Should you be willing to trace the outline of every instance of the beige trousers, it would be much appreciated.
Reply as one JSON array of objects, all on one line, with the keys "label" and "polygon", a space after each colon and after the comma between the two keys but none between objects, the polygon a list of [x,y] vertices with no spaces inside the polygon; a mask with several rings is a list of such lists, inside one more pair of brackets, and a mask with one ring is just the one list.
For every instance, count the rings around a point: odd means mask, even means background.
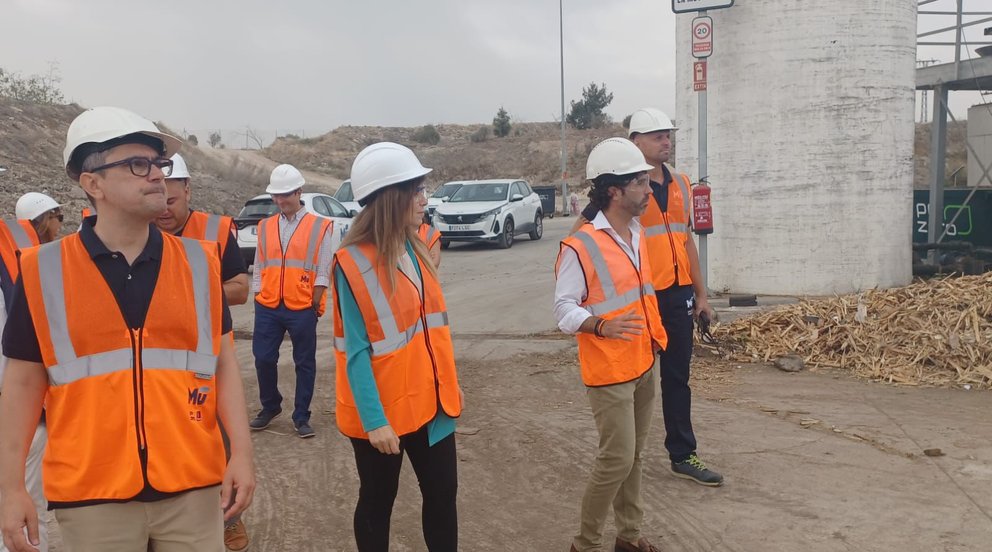
[{"label": "beige trousers", "polygon": [[220,487],[213,487],[192,491],[162,501],[114,503],[54,510],[66,552],[191,552],[224,552],[223,535],[223,516],[220,503]]},{"label": "beige trousers", "polygon": [[582,503],[580,532],[572,542],[580,552],[595,551],[603,549],[603,530],[607,513],[612,502],[619,538],[635,543],[641,536],[640,531],[643,514],[640,492],[641,472],[641,455],[649,430],[659,385],[657,365],[633,382],[602,387],[587,387],[587,395],[600,437],[599,450]]}]

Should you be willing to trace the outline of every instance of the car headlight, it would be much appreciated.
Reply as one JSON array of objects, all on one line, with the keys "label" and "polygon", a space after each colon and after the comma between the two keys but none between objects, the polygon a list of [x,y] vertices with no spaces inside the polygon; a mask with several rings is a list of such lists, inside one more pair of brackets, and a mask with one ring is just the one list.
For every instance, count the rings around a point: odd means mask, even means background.
[{"label": "car headlight", "polygon": [[498,215],[502,210],[503,206],[499,207],[485,212],[480,215],[480,218],[487,218],[490,216]]}]

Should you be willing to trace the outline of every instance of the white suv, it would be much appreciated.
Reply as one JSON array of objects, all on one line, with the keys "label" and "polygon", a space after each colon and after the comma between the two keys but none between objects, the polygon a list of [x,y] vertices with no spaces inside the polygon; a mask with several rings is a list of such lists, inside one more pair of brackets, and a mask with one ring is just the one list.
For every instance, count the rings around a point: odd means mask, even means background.
[{"label": "white suv", "polygon": [[336,200],[353,216],[362,211],[362,207],[354,198],[350,178],[343,181],[338,189],[332,197]]},{"label": "white suv", "polygon": [[[237,228],[237,239],[240,250],[247,266],[253,265],[257,242],[257,231],[259,221],[277,213],[278,209],[269,194],[262,194],[248,200],[235,221]],[[336,250],[352,221],[352,215],[342,204],[327,194],[317,193],[303,193],[300,200],[306,211],[318,216],[331,219],[333,223],[333,230],[330,235],[332,250]]]},{"label": "white suv", "polygon": [[494,242],[501,248],[510,248],[517,235],[527,233],[532,240],[539,240],[543,234],[543,212],[541,200],[525,180],[482,180],[462,182],[462,186],[450,196],[448,200],[437,206],[433,224],[441,233],[441,246],[446,249],[452,241],[485,241]]}]

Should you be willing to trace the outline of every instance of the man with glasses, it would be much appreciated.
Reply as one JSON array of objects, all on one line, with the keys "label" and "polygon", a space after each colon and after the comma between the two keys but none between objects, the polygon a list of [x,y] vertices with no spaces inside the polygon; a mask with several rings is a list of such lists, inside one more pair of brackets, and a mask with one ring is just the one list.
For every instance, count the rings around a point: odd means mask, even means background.
[{"label": "man with glasses", "polygon": [[[44,404],[49,439],[43,463],[45,497],[54,511],[67,550],[188,552],[223,549],[223,520],[241,512],[251,503],[255,484],[252,447],[244,417],[245,399],[230,335],[232,321],[223,295],[217,244],[164,235],[151,222],[166,208],[165,179],[174,167],[168,156],[180,149],[181,141],[160,131],[150,121],[120,108],[100,107],[81,113],[68,128],[64,162],[67,174],[80,185],[100,214],[85,220],[81,230],[55,242],[23,250],[9,320],[3,335],[3,351],[9,359],[0,400],[0,494],[0,527],[5,545],[13,552],[33,551],[39,542],[39,521],[24,485],[24,463],[31,434]],[[222,421],[231,439],[231,459],[227,464],[218,425]]]},{"label": "man with glasses", "polygon": [[318,319],[324,312],[333,251],[328,235],[332,227],[330,220],[308,213],[302,204],[301,193],[305,181],[300,171],[291,165],[283,164],[273,169],[266,192],[270,194],[280,212],[259,222],[252,287],[255,297],[255,318],[253,346],[261,409],[249,425],[252,430],[265,430],[282,411],[282,396],[278,389],[278,371],[279,349],[287,331],[292,339],[296,378],[293,423],[299,438],[311,438],[316,434],[310,424],[310,409],[316,374],[316,328]]},{"label": "man with glasses", "polygon": [[[16,256],[19,250],[53,241],[58,235],[63,217],[58,203],[48,195],[30,191],[19,198],[15,206],[16,220],[0,221],[0,292],[0,334],[5,326],[14,286],[19,272],[19,267]],[[43,521],[47,507],[42,486],[41,462],[47,438],[46,426],[43,415],[34,430],[25,465],[25,485],[34,504],[37,517]],[[47,526],[39,522],[39,550],[45,552],[48,548]],[[0,353],[0,382],[8,359]],[[6,546],[0,541],[0,552],[7,552]]]}]

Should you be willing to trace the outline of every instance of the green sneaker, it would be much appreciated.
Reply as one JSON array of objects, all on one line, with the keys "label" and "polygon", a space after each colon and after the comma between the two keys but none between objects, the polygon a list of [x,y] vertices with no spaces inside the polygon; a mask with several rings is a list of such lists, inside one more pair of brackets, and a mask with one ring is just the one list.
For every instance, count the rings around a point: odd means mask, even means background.
[{"label": "green sneaker", "polygon": [[706,486],[721,486],[723,483],[723,476],[718,473],[708,469],[694,452],[689,458],[681,462],[672,462],[671,467],[672,474],[678,477],[691,480]]}]

